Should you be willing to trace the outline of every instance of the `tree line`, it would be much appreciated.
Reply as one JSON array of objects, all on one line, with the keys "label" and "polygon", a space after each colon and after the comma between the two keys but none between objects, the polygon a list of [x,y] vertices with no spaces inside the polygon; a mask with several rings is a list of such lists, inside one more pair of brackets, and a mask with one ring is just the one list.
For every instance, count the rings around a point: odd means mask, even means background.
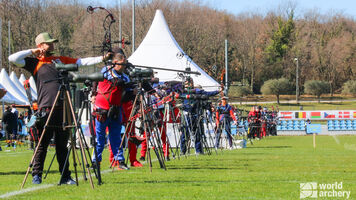
[{"label": "tree line", "polygon": [[[280,9],[263,14],[256,12],[248,12],[237,15],[233,15],[223,11],[218,11],[198,1],[160,0],[137,0],[135,9],[136,15],[136,49],[149,29],[157,8],[162,10],[173,35],[184,51],[203,69],[215,79],[219,80],[225,64],[224,50],[224,42],[226,38],[229,43],[228,53],[229,57],[229,79],[233,85],[243,85],[245,90],[259,94],[264,83],[269,80],[284,78],[295,88],[296,76],[296,57],[299,63],[299,85],[301,93],[305,92],[303,87],[308,80],[324,81],[330,94],[340,93],[346,81],[353,80],[356,69],[356,42],[355,38],[356,28],[355,18],[339,13],[324,15],[314,10],[306,11],[296,17],[295,12],[298,6],[291,3],[282,4]],[[60,41],[56,46],[58,54],[75,57],[101,55],[100,49],[92,47],[101,44],[104,37],[104,32],[102,25],[106,13],[100,11],[89,15],[86,10],[88,5],[78,0],[65,0],[60,3],[50,0],[1,0],[0,5],[0,17],[2,21],[2,67],[7,67],[8,45],[9,40],[7,22],[11,21],[11,29],[10,46],[11,52],[34,47],[34,39],[38,33],[47,31]],[[130,42],[132,29],[131,24],[131,1],[121,4],[122,27],[123,37]],[[116,1],[108,7],[118,21],[112,25],[112,40],[119,40],[119,8]],[[127,55],[131,55],[132,46],[126,45],[124,48]],[[16,73],[20,73],[20,69],[16,69]]]}]

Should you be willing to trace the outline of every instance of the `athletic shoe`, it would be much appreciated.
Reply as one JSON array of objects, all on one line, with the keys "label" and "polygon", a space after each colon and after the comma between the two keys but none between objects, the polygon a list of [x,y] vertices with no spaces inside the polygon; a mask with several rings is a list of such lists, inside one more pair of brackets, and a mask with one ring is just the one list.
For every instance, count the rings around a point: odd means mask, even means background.
[{"label": "athletic shoe", "polygon": [[135,161],[132,163],[131,164],[132,167],[143,167],[143,166],[140,162],[136,160],[137,161]]},{"label": "athletic shoe", "polygon": [[61,180],[60,185],[64,184],[71,185],[75,185],[76,184],[76,180],[75,182],[70,176],[68,177],[66,177]]},{"label": "athletic shoe", "polygon": [[140,161],[145,161],[145,157],[141,156],[140,159]]},{"label": "athletic shoe", "polygon": [[170,161],[170,159],[168,155],[167,157],[165,157],[166,162],[167,161]]},{"label": "athletic shoe", "polygon": [[42,178],[38,175],[34,175],[32,181],[33,184],[41,184],[42,182]]},{"label": "athletic shoe", "polygon": [[125,163],[124,161],[119,161],[118,169],[121,170],[129,170],[129,169]]}]

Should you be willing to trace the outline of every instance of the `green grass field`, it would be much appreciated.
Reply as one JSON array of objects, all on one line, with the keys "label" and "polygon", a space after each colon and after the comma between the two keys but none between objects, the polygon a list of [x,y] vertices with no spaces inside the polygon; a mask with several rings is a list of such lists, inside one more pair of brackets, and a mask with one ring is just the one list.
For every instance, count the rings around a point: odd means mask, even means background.
[{"label": "green grass field", "polygon": [[[91,188],[89,182],[80,181],[78,186],[56,186],[59,176],[56,164],[52,169],[48,177],[41,185],[42,189],[35,189],[40,186],[31,185],[31,175],[24,188],[34,191],[22,193],[19,189],[28,165],[32,152],[24,149],[10,152],[0,151],[0,196],[5,197],[11,192],[18,191],[20,194],[9,197],[15,199],[300,199],[300,183],[307,182],[328,183],[343,182],[343,190],[351,191],[351,199],[356,199],[356,136],[317,136],[316,141],[317,147],[313,149],[312,136],[280,136],[266,138],[251,145],[244,149],[219,151],[218,155],[191,156],[184,158],[173,160],[167,163],[167,171],[160,169],[157,162],[153,163],[153,172],[150,173],[147,164],[142,168],[132,168],[128,171],[112,171],[108,169],[107,155],[104,156],[103,177],[104,184],[99,186],[95,183],[95,190]],[[54,153],[53,148],[48,152],[46,167]]]}]

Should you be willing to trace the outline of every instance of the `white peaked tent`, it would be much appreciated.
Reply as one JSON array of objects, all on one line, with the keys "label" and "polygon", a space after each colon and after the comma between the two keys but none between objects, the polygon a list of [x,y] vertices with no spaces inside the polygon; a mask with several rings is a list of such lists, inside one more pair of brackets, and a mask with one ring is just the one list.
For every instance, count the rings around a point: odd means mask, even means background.
[{"label": "white peaked tent", "polygon": [[21,84],[16,75],[14,71],[13,70],[10,74],[9,79],[10,77],[10,79],[18,89],[25,97],[26,95],[26,94],[23,84]]},{"label": "white peaked tent", "polygon": [[[154,19],[148,32],[144,39],[140,45],[137,49],[128,59],[132,64],[137,65],[152,67],[166,68],[170,69],[181,70],[185,70],[185,68],[190,67],[192,71],[197,71],[201,73],[201,75],[191,75],[194,81],[195,85],[200,84],[205,90],[217,90],[219,84],[205,72],[186,55],[176,41],[171,32],[167,24],[163,14],[161,10],[157,10]],[[153,70],[158,73],[154,76],[159,78],[161,83],[162,82],[174,80],[179,80],[177,72],[174,72],[162,70]]]},{"label": "white peaked tent", "polygon": [[[13,70],[10,74],[10,78],[12,82],[16,85],[21,92],[27,97],[27,96],[26,92],[24,88],[23,81],[21,83],[19,80]],[[37,95],[33,90],[31,87],[31,92],[32,98],[33,100],[37,99]]]},{"label": "white peaked tent", "polygon": [[20,83],[22,83],[23,85],[23,83],[26,79],[27,78],[23,75],[25,74],[21,74],[19,78]]},{"label": "white peaked tent", "polygon": [[[37,99],[37,94],[34,89],[36,89],[36,85],[32,85],[30,82],[31,92],[32,98],[33,100]],[[27,80],[23,74],[21,74],[19,80],[22,85],[23,85],[24,81]],[[10,77],[11,79],[11,74]]]},{"label": "white peaked tent", "polygon": [[8,75],[4,68],[1,70],[0,77],[0,84],[6,89],[8,93],[10,93],[13,97],[22,102],[25,102],[26,104],[30,104],[29,103],[26,96],[22,94],[22,93],[11,80]]},{"label": "white peaked tent", "polygon": [[[5,102],[11,104],[24,104],[26,103],[19,100],[12,95],[10,94],[12,93],[7,92],[1,99],[2,102]],[[5,89],[5,88],[0,82],[0,88]]]},{"label": "white peaked tent", "polygon": [[19,78],[20,83],[23,83],[26,79],[27,78],[23,75],[25,74],[21,74]]},{"label": "white peaked tent", "polygon": [[34,91],[37,97],[37,89],[35,81],[33,77],[32,76],[29,78],[30,86]]}]

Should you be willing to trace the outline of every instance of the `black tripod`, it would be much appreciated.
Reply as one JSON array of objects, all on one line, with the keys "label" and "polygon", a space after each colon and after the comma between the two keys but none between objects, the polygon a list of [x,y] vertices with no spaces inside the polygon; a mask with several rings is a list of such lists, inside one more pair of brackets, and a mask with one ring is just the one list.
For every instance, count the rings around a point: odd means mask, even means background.
[{"label": "black tripod", "polygon": [[[231,121],[225,117],[224,117],[222,121],[221,121],[217,127],[216,140],[216,148],[218,148],[220,142],[220,140],[222,144],[223,138],[222,134],[224,130],[226,134],[225,141],[226,139],[226,145],[227,147],[227,142],[229,142],[229,147],[232,148],[234,147],[233,138],[231,130]],[[221,149],[222,147],[224,145],[220,144]],[[236,145],[235,143],[235,147],[236,149]]]},{"label": "black tripod", "polygon": [[[88,124],[90,133],[90,142],[93,148],[95,159],[95,165],[92,164],[94,163],[91,163],[93,167],[95,175],[98,180],[98,184],[101,185],[102,183],[100,168],[100,166],[99,162],[97,158],[98,155],[96,145],[97,147],[96,137],[96,133],[94,127],[94,121],[92,117],[91,110],[91,103],[88,97],[91,90],[92,83],[88,80],[87,79],[84,83],[86,87],[82,89],[84,93],[84,100],[82,103],[78,117],[78,121],[77,122],[79,125],[83,116],[83,111],[85,111],[85,113],[86,119],[90,119]],[[86,144],[86,150],[89,157],[90,158],[90,154],[88,146]],[[80,130],[80,136],[84,139],[84,135],[81,128]]]},{"label": "black tripod", "polygon": [[152,171],[152,162],[150,150],[150,146],[152,146],[161,167],[162,168],[166,169],[164,159],[162,147],[159,140],[160,138],[160,134],[157,127],[155,126],[154,121],[153,113],[151,109],[145,100],[144,93],[142,86],[142,80],[138,80],[138,93],[135,98],[129,118],[127,124],[125,128],[125,134],[123,135],[122,142],[120,148],[123,146],[123,142],[125,141],[125,137],[132,137],[130,136],[134,131],[135,127],[135,123],[137,118],[137,115],[140,120],[142,129],[146,134],[145,138],[147,145],[147,155],[148,161],[150,168],[151,173]]},{"label": "black tripod", "polygon": [[195,122],[195,130],[194,134],[196,139],[200,139],[200,142],[202,146],[201,149],[205,149],[208,155],[211,155],[211,152],[207,141],[206,138],[204,126],[204,121],[208,122],[207,121],[207,120],[204,113],[205,111],[203,108],[202,99],[200,99],[196,101],[197,105],[196,104],[197,112],[197,119]]},{"label": "black tripod", "polygon": [[[203,112],[203,116],[206,122],[207,132],[207,133],[209,140],[207,140],[207,145],[212,146],[214,146],[214,142],[213,137],[211,134],[212,134],[213,131],[215,136],[216,135],[216,131],[217,129],[214,130],[214,128],[212,120],[212,114],[211,112],[211,117],[209,116],[208,115],[206,111],[208,109],[204,108],[206,109]],[[215,152],[217,155],[217,151],[215,148]]]},{"label": "black tripod", "polygon": [[[81,127],[82,116],[86,116],[85,119],[90,119],[87,121],[89,121],[88,125],[90,134],[90,142],[93,148],[95,158],[98,158],[97,157],[97,151],[96,146],[95,133],[93,121],[92,116],[90,113],[91,109],[91,103],[89,99],[88,99],[90,91],[91,91],[91,84],[92,84],[90,80],[87,80],[83,82],[86,87],[82,89],[82,90],[84,94],[84,99],[82,102],[77,122],[80,128]],[[94,166],[91,160],[92,159],[90,159],[95,175],[98,180],[98,184],[101,185],[102,183],[99,163],[96,159],[96,162]],[[46,179],[57,153],[55,153],[44,177],[44,179]],[[81,154],[82,165],[84,180],[88,180],[87,179],[85,172],[84,160],[83,156],[86,156]],[[89,148],[86,142],[84,142],[84,146],[89,158],[90,158],[90,156]],[[83,133],[81,129],[79,130],[80,137],[85,138]],[[72,84],[73,94],[75,94],[75,90],[76,86]],[[85,115],[83,115],[84,110],[85,111]],[[80,163],[79,161],[79,165],[81,165]]]},{"label": "black tripod", "polygon": [[[85,155],[84,146],[85,141],[84,137],[80,134],[81,128],[78,124],[72,104],[70,95],[68,75],[68,71],[61,70],[59,78],[55,80],[50,80],[45,82],[56,81],[60,81],[61,83],[59,87],[58,91],[53,104],[50,111],[40,138],[37,146],[32,157],[25,176],[21,186],[22,189],[26,182],[28,175],[30,171],[33,166],[34,158],[38,151],[39,147],[46,132],[49,127],[49,123],[53,116],[55,105],[60,105],[60,103],[63,103],[63,118],[61,127],[65,132],[74,128],[74,131],[69,135],[70,145],[69,149],[64,165],[63,169],[61,173],[61,178],[58,184],[61,184],[68,160],[70,154],[70,150],[74,152],[72,156],[73,160],[73,164],[75,172],[76,181],[77,187],[78,185],[77,163],[76,160],[80,160],[76,154],[75,139],[77,134],[78,137],[82,158],[86,167],[86,169],[92,188],[94,187],[89,166],[87,159]],[[84,167],[82,171],[85,171]],[[74,126],[72,125],[74,121]],[[63,98],[63,100],[60,99]]]}]

